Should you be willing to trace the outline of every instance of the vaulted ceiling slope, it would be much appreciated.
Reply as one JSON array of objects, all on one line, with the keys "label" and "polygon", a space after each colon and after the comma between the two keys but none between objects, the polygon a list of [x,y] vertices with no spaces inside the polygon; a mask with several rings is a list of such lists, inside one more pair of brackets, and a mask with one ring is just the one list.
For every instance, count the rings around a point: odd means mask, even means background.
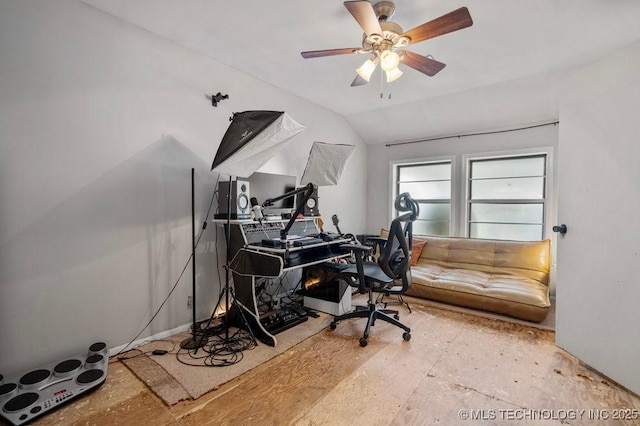
[{"label": "vaulted ceiling slope", "polygon": [[[368,85],[350,88],[356,70],[368,55],[343,55],[303,60],[301,51],[361,46],[362,30],[340,0],[180,0],[81,0],[90,5],[271,84],[345,116],[368,144],[374,144],[425,137],[425,119],[431,125],[432,133],[445,134],[450,131],[465,131],[449,119],[452,113],[469,114],[469,130],[516,122],[532,117],[536,120],[553,118],[558,75],[565,70],[600,59],[640,38],[640,2],[633,0],[538,0],[529,2],[504,0],[395,0],[396,8],[391,20],[401,25],[405,31],[464,6],[468,8],[474,23],[470,27],[413,45],[410,50],[421,55],[430,55],[447,66],[432,78],[405,66],[403,76],[391,84],[381,80],[378,69]],[[526,107],[519,107],[514,97],[532,96]],[[501,115],[501,121],[491,119]]]}]

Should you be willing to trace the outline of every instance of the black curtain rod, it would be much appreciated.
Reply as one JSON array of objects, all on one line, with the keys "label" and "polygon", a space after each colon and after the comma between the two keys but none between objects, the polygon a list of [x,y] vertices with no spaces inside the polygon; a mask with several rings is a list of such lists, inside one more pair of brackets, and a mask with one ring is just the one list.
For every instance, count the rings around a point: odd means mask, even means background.
[{"label": "black curtain rod", "polygon": [[447,136],[438,137],[427,139],[412,141],[399,142],[387,144],[384,146],[389,147],[410,144],[426,142],[440,140],[473,136],[483,135],[496,134],[529,129],[551,125],[557,125],[560,121],[554,121],[552,122],[529,126],[509,129],[503,130],[482,132],[466,134]]}]

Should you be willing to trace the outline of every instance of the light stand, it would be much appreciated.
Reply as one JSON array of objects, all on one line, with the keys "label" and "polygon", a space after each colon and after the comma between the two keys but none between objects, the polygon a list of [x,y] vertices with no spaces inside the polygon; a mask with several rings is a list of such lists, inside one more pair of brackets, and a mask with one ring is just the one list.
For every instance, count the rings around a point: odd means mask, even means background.
[{"label": "light stand", "polygon": [[192,305],[192,337],[186,339],[181,342],[180,347],[184,349],[196,349],[196,350],[204,345],[203,338],[198,339],[196,336],[196,330],[197,326],[196,321],[196,247],[195,224],[195,171],[193,167],[191,170],[191,193],[192,227]]}]

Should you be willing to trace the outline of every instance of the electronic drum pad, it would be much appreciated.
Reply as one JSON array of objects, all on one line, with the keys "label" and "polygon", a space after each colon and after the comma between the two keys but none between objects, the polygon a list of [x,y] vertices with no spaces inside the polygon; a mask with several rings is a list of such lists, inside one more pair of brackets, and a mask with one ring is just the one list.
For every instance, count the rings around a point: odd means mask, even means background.
[{"label": "electronic drum pad", "polygon": [[99,342],[91,345],[87,353],[69,358],[60,362],[52,363],[17,376],[5,378],[0,373],[0,415],[13,424],[20,425],[58,407],[72,399],[101,385],[106,379],[108,364],[108,353],[105,343]]}]

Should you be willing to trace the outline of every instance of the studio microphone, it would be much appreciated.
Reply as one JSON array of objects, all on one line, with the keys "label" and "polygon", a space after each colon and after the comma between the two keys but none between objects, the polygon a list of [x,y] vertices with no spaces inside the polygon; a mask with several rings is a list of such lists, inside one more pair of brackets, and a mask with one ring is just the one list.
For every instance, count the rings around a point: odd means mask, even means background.
[{"label": "studio microphone", "polygon": [[262,208],[259,204],[256,197],[252,197],[251,196],[250,201],[252,207],[251,209],[253,213],[254,217],[254,219],[260,222],[263,220]]}]

